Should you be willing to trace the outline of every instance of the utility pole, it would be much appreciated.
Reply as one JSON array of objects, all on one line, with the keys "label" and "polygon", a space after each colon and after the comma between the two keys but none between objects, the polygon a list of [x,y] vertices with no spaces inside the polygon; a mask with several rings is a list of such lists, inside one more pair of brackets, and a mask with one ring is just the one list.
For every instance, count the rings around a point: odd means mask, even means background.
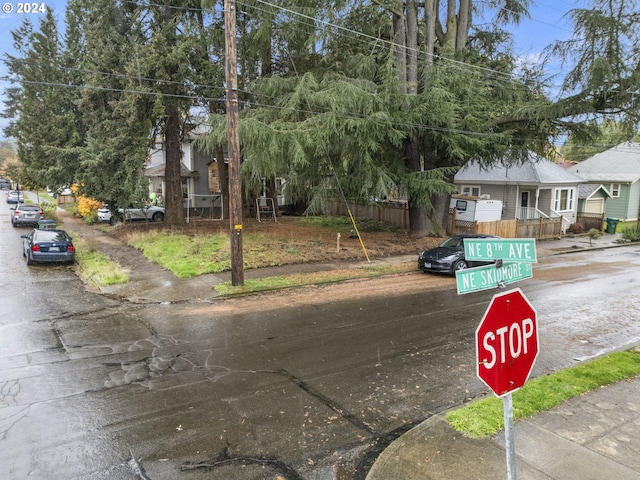
[{"label": "utility pole", "polygon": [[244,286],[244,280],[242,238],[243,229],[242,220],[242,198],[240,172],[240,150],[238,110],[237,73],[236,25],[236,13],[235,0],[224,0],[225,18],[225,45],[226,67],[226,97],[227,119],[228,160],[229,168],[229,201],[232,286]]}]

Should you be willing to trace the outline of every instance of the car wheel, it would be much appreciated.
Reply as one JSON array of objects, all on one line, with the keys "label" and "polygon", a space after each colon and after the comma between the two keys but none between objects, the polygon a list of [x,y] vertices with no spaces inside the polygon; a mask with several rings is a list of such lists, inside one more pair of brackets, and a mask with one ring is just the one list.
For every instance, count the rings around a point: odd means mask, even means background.
[{"label": "car wheel", "polygon": [[161,212],[157,212],[152,215],[152,221],[155,222],[159,222],[164,220],[164,214]]},{"label": "car wheel", "polygon": [[467,269],[468,267],[468,263],[464,260],[460,259],[462,260],[458,260],[454,265],[453,269],[454,273],[457,271]]},{"label": "car wheel", "polygon": [[109,222],[111,225],[115,225],[121,223],[122,223],[123,220],[121,216],[116,214],[113,214],[110,218]]},{"label": "car wheel", "polygon": [[30,254],[28,254],[26,255],[27,261],[27,265],[32,265],[34,263],[32,259]]}]

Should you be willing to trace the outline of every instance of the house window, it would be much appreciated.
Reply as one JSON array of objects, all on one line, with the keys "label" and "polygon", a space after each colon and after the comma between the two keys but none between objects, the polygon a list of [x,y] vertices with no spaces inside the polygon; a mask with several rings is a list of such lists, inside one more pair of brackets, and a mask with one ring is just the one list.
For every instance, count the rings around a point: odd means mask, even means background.
[{"label": "house window", "polygon": [[555,193],[554,210],[558,212],[563,211],[573,211],[574,199],[574,188],[568,188],[566,189],[556,189]]},{"label": "house window", "polygon": [[466,185],[461,187],[461,192],[459,192],[463,195],[480,197],[480,186],[472,186]]},{"label": "house window", "polygon": [[612,197],[615,198],[619,198],[620,196],[620,187],[621,187],[619,183],[615,184],[611,184],[610,187],[610,192]]}]

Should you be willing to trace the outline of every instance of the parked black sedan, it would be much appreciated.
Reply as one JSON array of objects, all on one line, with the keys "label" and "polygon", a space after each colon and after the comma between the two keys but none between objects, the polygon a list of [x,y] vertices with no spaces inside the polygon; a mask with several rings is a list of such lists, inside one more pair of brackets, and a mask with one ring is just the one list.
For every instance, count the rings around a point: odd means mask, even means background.
[{"label": "parked black sedan", "polygon": [[58,229],[34,229],[28,234],[21,236],[23,240],[23,255],[26,259],[28,265],[38,262],[49,263],[74,263],[75,259],[75,249],[71,238],[66,231]]},{"label": "parked black sedan", "polygon": [[465,239],[490,238],[500,238],[492,235],[480,234],[462,234],[450,237],[438,246],[432,249],[421,252],[418,259],[418,268],[424,272],[443,273],[451,275],[455,275],[456,271],[472,267],[489,264],[493,262],[485,262],[469,261],[465,260],[464,243]]}]

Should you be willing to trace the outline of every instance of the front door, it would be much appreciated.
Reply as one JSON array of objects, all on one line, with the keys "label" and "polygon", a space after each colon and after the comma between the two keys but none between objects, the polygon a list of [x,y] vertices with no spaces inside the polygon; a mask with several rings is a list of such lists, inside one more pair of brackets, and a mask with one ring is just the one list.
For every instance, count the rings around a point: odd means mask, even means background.
[{"label": "front door", "polygon": [[530,197],[530,192],[528,191],[523,191],[521,192],[520,209],[520,214],[519,218],[524,219],[529,219],[530,217],[529,201]]}]

